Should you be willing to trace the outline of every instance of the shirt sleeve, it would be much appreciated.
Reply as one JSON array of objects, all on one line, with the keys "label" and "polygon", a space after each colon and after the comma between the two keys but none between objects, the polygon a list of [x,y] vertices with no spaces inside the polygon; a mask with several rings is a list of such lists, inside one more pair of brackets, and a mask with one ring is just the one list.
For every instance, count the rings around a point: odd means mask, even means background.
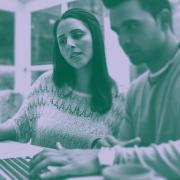
[{"label": "shirt sleeve", "polygon": [[151,146],[147,147],[139,147],[125,148],[118,146],[115,147],[116,154],[116,158],[115,162],[122,164],[129,163],[133,163],[148,167],[153,170],[159,175],[165,177],[169,179],[175,179],[180,177],[180,170],[179,172],[180,166],[180,140],[176,140],[178,141],[170,141],[167,143],[162,144],[158,145],[152,144]]},{"label": "shirt sleeve", "polygon": [[101,130],[99,135],[92,138],[91,143],[91,148],[96,147],[96,143],[97,144],[99,139],[104,138],[108,135],[112,135],[117,138],[118,137],[119,129],[121,123],[124,118],[125,112],[125,98],[124,94],[120,93],[119,92],[118,90],[114,88],[113,91],[112,107],[111,107],[110,111],[101,116],[101,119],[103,119],[103,124],[104,124],[108,127],[109,131],[107,132],[102,133],[102,130]]},{"label": "shirt sleeve", "polygon": [[33,119],[33,108],[34,110],[32,103],[31,103],[29,98],[27,98],[16,115],[10,120],[13,121],[15,127],[16,133],[16,137],[17,141],[24,142],[28,142],[30,140],[31,136],[31,130],[32,132],[31,123],[30,123]]}]

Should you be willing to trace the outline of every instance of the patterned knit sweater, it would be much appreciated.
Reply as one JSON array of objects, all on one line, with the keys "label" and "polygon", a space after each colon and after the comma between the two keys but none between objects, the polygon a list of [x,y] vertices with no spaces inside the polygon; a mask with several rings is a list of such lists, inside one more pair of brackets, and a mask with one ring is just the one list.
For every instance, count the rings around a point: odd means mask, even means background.
[{"label": "patterned knit sweater", "polygon": [[64,147],[69,148],[89,148],[94,140],[99,137],[102,137],[109,134],[116,136],[118,132],[119,126],[124,114],[124,101],[123,96],[119,94],[117,88],[115,87],[112,88],[113,100],[113,104],[110,110],[102,115],[91,111],[90,104],[90,96],[86,94],[81,93],[74,90],[67,85],[65,85],[61,88],[57,88],[53,82],[52,77],[52,71],[43,74],[34,84],[28,97],[25,101],[17,114],[11,119],[15,126],[18,141],[25,142],[31,141],[32,144],[40,145],[41,146],[54,148],[56,143],[56,142],[60,142]]}]

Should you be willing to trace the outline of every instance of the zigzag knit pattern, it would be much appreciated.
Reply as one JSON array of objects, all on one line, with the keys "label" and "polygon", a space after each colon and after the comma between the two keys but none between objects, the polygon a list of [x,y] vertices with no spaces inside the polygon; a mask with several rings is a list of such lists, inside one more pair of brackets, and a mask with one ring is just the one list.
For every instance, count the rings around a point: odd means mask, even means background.
[{"label": "zigzag knit pattern", "polygon": [[34,84],[29,95],[25,101],[17,114],[11,119],[15,125],[17,136],[17,140],[23,142],[27,142],[31,139],[32,144],[40,145],[41,146],[54,148],[57,141],[59,141],[64,147],[69,148],[90,148],[92,142],[97,138],[105,136],[109,134],[116,135],[119,129],[120,123],[124,116],[124,97],[118,93],[117,87],[112,87],[113,100],[113,104],[110,110],[102,115],[92,111],[90,107],[90,96],[73,90],[72,88],[65,84],[62,88],[57,88],[54,84],[52,80],[52,70],[43,74]]}]

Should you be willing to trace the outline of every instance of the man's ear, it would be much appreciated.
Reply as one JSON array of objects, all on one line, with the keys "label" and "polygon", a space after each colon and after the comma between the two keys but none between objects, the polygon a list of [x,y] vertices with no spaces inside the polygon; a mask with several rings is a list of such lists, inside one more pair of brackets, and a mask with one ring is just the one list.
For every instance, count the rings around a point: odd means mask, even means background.
[{"label": "man's ear", "polygon": [[163,31],[165,31],[169,29],[170,27],[171,29],[171,22],[172,24],[171,16],[171,12],[167,9],[163,9],[157,16],[156,18],[157,20],[160,24]]}]

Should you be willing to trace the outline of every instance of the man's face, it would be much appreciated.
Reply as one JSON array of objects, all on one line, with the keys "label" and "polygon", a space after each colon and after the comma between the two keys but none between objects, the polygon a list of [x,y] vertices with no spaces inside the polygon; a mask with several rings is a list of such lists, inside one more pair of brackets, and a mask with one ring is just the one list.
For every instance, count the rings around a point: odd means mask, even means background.
[{"label": "man's face", "polygon": [[156,19],[146,10],[142,7],[138,0],[127,0],[127,1],[117,6],[110,9],[110,16],[111,26],[112,30],[116,32],[118,36],[120,45],[121,45],[123,49],[130,59],[132,63],[136,65],[146,63],[150,63],[149,61],[153,59],[155,58],[153,57],[158,57],[158,53],[162,48],[165,38],[165,34],[163,30],[162,29],[160,18],[157,17]]}]

